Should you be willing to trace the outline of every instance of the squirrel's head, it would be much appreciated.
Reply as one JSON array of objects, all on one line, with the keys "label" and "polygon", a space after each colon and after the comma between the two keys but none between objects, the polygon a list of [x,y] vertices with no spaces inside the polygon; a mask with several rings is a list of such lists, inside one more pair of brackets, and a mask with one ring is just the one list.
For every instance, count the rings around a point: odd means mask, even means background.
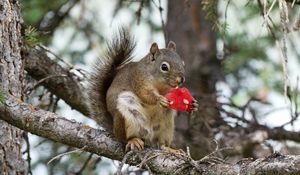
[{"label": "squirrel's head", "polygon": [[183,84],[185,80],[184,75],[184,63],[176,52],[176,44],[172,41],[171,40],[168,44],[167,48],[163,49],[159,49],[156,43],[151,44],[150,52],[147,58],[148,59],[147,61],[149,64],[148,68],[151,69],[150,71],[155,80],[155,85],[161,93],[165,93],[169,91],[172,87],[176,87],[181,85]]}]

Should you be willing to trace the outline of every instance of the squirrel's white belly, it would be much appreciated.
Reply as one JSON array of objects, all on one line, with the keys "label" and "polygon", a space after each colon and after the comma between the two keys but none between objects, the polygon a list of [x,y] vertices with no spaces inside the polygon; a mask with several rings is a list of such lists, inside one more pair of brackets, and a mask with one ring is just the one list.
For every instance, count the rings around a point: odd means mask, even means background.
[{"label": "squirrel's white belly", "polygon": [[159,104],[155,105],[150,105],[142,104],[140,99],[133,93],[129,91],[124,91],[118,95],[117,105],[117,109],[121,112],[125,119],[126,134],[127,138],[134,137],[138,137],[143,139],[149,144],[170,144],[173,138],[174,126],[174,117],[176,113],[174,110],[163,108]]}]

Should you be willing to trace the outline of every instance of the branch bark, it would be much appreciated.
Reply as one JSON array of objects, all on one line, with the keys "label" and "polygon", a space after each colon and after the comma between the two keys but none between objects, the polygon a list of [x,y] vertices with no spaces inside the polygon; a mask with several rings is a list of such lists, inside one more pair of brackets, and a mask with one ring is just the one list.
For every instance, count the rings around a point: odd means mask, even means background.
[{"label": "branch bark", "polygon": [[[45,78],[48,79],[40,83],[44,86],[52,93],[63,100],[74,109],[78,110],[78,111],[87,116],[89,115],[84,93],[84,88],[78,79],[79,79],[76,75],[72,74],[69,70],[64,68],[56,62],[50,59],[47,55],[45,50],[40,48],[36,49],[31,49],[27,51],[23,51],[23,57],[25,60],[25,69],[31,77],[38,81]],[[46,78],[54,75],[66,75],[64,76],[56,76],[51,78]]]},{"label": "branch bark", "polygon": [[300,136],[299,132],[288,131],[281,127],[269,128],[265,126],[264,130],[268,132],[268,137],[269,139],[278,140],[278,141],[281,140],[292,140],[296,142],[300,142]]},{"label": "branch bark", "polygon": [[70,146],[79,148],[103,156],[113,159],[121,160],[125,157],[127,157],[126,163],[133,165],[140,165],[145,168],[149,168],[150,172],[161,174],[245,174],[255,174],[259,173],[266,174],[300,174],[300,156],[288,156],[278,154],[274,154],[268,157],[255,160],[248,159],[240,161],[234,165],[224,164],[212,164],[208,162],[200,161],[195,161],[186,156],[177,156],[164,153],[158,150],[147,149],[144,151],[138,153],[125,156],[124,145],[118,142],[110,136],[107,132],[73,121],[68,120],[50,112],[35,108],[27,103],[20,102],[11,96],[7,96],[5,103],[0,105],[1,119],[21,129],[32,133]]}]

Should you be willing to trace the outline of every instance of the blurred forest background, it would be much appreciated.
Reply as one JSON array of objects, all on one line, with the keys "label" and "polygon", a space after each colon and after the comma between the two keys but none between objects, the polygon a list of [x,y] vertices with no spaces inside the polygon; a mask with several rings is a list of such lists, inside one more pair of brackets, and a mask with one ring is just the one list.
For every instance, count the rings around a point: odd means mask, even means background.
[{"label": "blurred forest background", "polygon": [[[174,146],[187,151],[187,146],[193,159],[199,159],[218,149],[214,155],[227,162],[235,162],[244,157],[262,157],[278,152],[285,154],[299,154],[300,131],[299,115],[300,101],[299,88],[300,64],[300,7],[299,1],[287,0],[265,0],[245,1],[223,0],[216,1],[210,0],[174,0],[170,1],[162,0],[116,0],[112,1],[102,0],[20,0],[22,15],[24,22],[26,47],[45,50],[48,56],[77,76],[82,84],[86,86],[86,79],[94,61],[102,55],[106,48],[106,42],[112,38],[114,32],[121,26],[128,26],[137,41],[137,47],[135,51],[135,58],[140,58],[147,53],[152,42],[157,42],[160,48],[165,47],[165,43],[171,40],[176,42],[178,52],[185,61],[187,74],[185,86],[190,88],[200,105],[198,112],[192,115],[180,114],[177,118],[176,136]],[[47,164],[49,160],[59,154],[73,150],[73,148],[28,133],[30,146],[25,155],[30,152],[31,162],[31,169],[34,174],[111,174],[117,171],[119,162],[87,153],[78,152],[61,157]],[[71,109],[66,103],[28,75],[27,79],[28,93],[28,101],[42,108],[96,127],[96,123],[86,117],[81,113]],[[136,168],[125,166],[124,171],[138,174],[144,171]]]}]

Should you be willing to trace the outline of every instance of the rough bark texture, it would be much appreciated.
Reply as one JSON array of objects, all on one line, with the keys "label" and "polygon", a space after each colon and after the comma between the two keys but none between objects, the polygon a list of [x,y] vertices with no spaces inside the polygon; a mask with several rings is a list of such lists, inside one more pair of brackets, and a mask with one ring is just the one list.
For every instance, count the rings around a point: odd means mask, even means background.
[{"label": "rough bark texture", "polygon": [[[212,103],[208,106],[199,110],[192,122],[188,122],[189,118],[188,117],[180,116],[177,118],[178,136],[176,141],[176,145],[181,145],[185,147],[187,142],[189,145],[193,154],[201,157],[210,152],[209,148],[213,148],[209,144],[212,140],[213,135],[211,129],[221,124],[223,120],[220,117],[218,111],[213,107],[215,102],[215,87],[217,80],[216,78],[220,77],[221,71],[220,63],[216,57],[216,39],[215,32],[212,31],[212,26],[205,18],[206,13],[202,9],[201,1],[197,0],[184,1],[180,0],[175,0],[168,3],[168,16],[167,27],[168,39],[175,41],[178,47],[177,52],[181,55],[185,62],[186,68],[186,86],[191,89],[193,94],[197,97],[201,96],[203,98],[195,98],[201,103],[209,98]],[[204,148],[200,151],[196,149],[200,146]]]},{"label": "rough bark texture", "polygon": [[5,102],[5,104],[0,106],[1,119],[22,129],[37,135],[87,151],[113,159],[121,160],[127,156],[126,163],[133,165],[139,165],[150,170],[152,173],[161,174],[214,174],[233,175],[238,174],[242,175],[263,174],[269,175],[278,174],[300,174],[300,156],[293,156],[274,154],[268,157],[255,160],[247,159],[242,160],[237,163],[232,165],[228,164],[211,164],[207,162],[195,161],[186,156],[176,156],[164,153],[158,150],[147,149],[144,151],[137,154],[134,153],[126,156],[123,150],[124,146],[115,140],[106,132],[92,128],[86,125],[60,117],[53,113],[35,108],[25,103],[15,100],[15,97],[9,96]]},{"label": "rough bark texture", "polygon": [[0,112],[4,114],[0,117],[4,120],[26,131],[32,132],[34,134],[62,143],[75,147],[82,148],[87,145],[86,151],[90,151],[91,148],[96,154],[110,157],[114,159],[120,159],[123,153],[121,144],[112,139],[109,133],[98,130],[93,129],[86,125],[60,117],[54,113],[38,109],[32,105],[21,102],[16,101],[12,98],[8,98],[4,105],[0,106]]},{"label": "rough bark texture", "polygon": [[[21,32],[21,22],[19,7],[17,1],[2,0],[0,3],[0,72],[0,89],[2,93],[7,94],[20,101],[22,98],[23,66],[21,58]],[[21,146],[23,138],[23,131],[1,120],[0,123],[0,174],[5,174],[16,175],[27,174],[27,164],[22,158]],[[0,114],[1,118],[4,115],[5,111],[1,111]]]}]

